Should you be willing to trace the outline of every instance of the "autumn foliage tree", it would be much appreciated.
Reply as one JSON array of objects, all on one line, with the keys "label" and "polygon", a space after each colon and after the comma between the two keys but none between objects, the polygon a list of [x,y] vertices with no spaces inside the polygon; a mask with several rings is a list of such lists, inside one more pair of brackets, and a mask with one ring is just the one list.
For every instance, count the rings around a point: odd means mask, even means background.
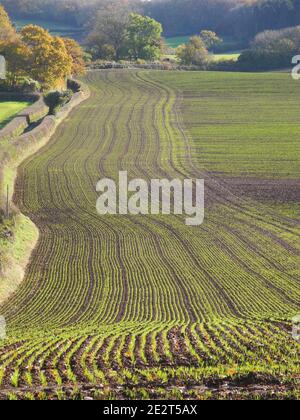
[{"label": "autumn foliage tree", "polygon": [[68,52],[63,40],[58,37],[52,37],[49,32],[38,26],[30,25],[23,28],[21,32],[21,40],[28,49],[27,64],[27,71],[33,79],[39,81],[44,88],[57,87],[67,76],[71,74],[72,68],[72,59]]},{"label": "autumn foliage tree", "polygon": [[83,75],[85,72],[85,68],[84,53],[82,49],[78,43],[75,40],[67,38],[62,38],[67,52],[71,58],[72,59],[71,74],[76,76],[79,75]]},{"label": "autumn foliage tree", "polygon": [[207,49],[210,50],[214,47],[219,45],[222,44],[223,40],[219,37],[217,35],[215,32],[208,30],[202,30],[200,34],[200,37],[204,43]]},{"label": "autumn foliage tree", "polygon": [[27,54],[26,46],[22,43],[15,30],[11,22],[7,13],[2,5],[0,5],[0,53],[6,58],[7,78],[6,83],[11,86],[14,86],[17,82],[19,78],[25,75],[26,58]]},{"label": "autumn foliage tree", "polygon": [[20,80],[25,77],[30,78],[40,83],[43,89],[47,90],[51,88],[64,87],[67,76],[74,75],[74,76],[84,74],[84,66],[83,51],[76,41],[59,37],[53,36],[44,28],[34,25],[25,26],[20,33],[16,33],[4,9],[0,5],[0,17],[1,21],[0,34],[2,33],[2,27],[6,28],[5,36],[0,37],[0,54],[4,55],[7,63],[7,83],[13,87],[17,85]]},{"label": "autumn foliage tree", "polygon": [[1,49],[0,47],[1,54],[5,57],[6,61],[7,70],[6,75],[6,84],[11,87],[15,87],[20,79],[27,76],[26,70],[28,63],[29,50],[26,45],[22,42],[20,38],[17,38],[9,42],[2,44]]},{"label": "autumn foliage tree", "polygon": [[201,37],[195,36],[190,38],[189,42],[178,47],[176,52],[179,59],[182,64],[186,65],[190,65],[203,66],[207,62],[208,58],[208,51],[204,42]]},{"label": "autumn foliage tree", "polygon": [[2,5],[0,5],[0,43],[10,41],[12,40],[16,37],[16,33],[7,13]]}]

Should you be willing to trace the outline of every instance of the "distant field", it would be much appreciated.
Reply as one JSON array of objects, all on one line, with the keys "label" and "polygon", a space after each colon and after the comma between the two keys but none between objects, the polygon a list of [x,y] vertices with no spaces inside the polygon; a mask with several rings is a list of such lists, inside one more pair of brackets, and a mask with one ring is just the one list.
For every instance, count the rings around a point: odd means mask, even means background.
[{"label": "distant field", "polygon": [[[240,53],[236,52],[234,53],[215,54],[213,54],[209,57],[215,61],[233,60],[237,61],[240,55]],[[162,57],[172,60],[174,60],[178,61],[178,59],[175,53],[173,54],[166,54]]]},{"label": "distant field", "polygon": [[180,36],[178,37],[172,37],[166,38],[166,42],[168,46],[175,49],[180,45],[188,42],[191,36]]},{"label": "distant field", "polygon": [[27,102],[4,101],[0,101],[0,130],[6,124],[17,114],[23,109],[30,104]]},{"label": "distant field", "polygon": [[26,19],[24,20],[14,20],[14,23],[17,29],[19,30],[23,27],[30,24],[34,24],[43,27],[48,30],[53,35],[65,37],[70,37],[76,39],[82,38],[84,31],[78,27],[62,23],[55,22],[43,20],[34,20]]},{"label": "distant field", "polygon": [[241,52],[234,52],[232,53],[226,53],[218,54],[214,54],[214,60],[218,61],[229,60],[238,60],[239,56],[240,56]]}]

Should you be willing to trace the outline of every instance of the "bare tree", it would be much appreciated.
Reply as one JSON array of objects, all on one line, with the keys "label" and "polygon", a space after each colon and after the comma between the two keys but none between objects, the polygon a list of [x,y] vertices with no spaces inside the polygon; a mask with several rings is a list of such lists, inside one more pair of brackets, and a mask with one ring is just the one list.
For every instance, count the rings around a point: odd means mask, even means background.
[{"label": "bare tree", "polygon": [[97,14],[93,24],[93,29],[88,37],[87,42],[88,45],[101,49],[105,48],[107,50],[113,51],[114,57],[117,61],[121,57],[126,35],[126,28],[129,22],[129,14],[135,10],[134,4],[128,0],[114,0],[112,1],[104,1],[99,5]]}]

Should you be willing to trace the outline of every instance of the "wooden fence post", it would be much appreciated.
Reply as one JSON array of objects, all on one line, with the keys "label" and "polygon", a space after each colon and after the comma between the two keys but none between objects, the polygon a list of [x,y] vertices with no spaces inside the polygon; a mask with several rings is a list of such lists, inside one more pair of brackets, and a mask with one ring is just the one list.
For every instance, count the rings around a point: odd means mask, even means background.
[{"label": "wooden fence post", "polygon": [[6,216],[8,220],[9,217],[9,185],[7,185],[7,193],[6,208]]}]

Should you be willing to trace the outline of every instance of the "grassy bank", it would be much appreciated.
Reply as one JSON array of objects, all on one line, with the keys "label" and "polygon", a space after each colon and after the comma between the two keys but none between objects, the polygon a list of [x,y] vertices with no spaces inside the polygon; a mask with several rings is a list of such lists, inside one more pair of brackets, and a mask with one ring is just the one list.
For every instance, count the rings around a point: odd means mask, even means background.
[{"label": "grassy bank", "polygon": [[12,220],[0,224],[0,305],[17,289],[24,277],[26,267],[29,261],[31,253],[37,243],[39,235],[38,229],[36,227],[28,218],[20,214],[16,214]]},{"label": "grassy bank", "polygon": [[2,128],[18,114],[22,109],[26,108],[29,104],[29,102],[19,101],[1,101],[0,99],[0,129]]},{"label": "grassy bank", "polygon": [[[13,202],[13,196],[19,189],[19,185],[16,184],[17,175],[20,164],[47,144],[58,125],[66,118],[73,108],[88,97],[89,93],[87,89],[83,88],[83,90],[74,94],[71,100],[59,110],[56,117],[47,116],[33,129],[14,139],[1,141],[0,146],[0,190],[1,198],[0,203],[1,207],[0,236],[0,303],[2,303],[13,293],[24,278],[25,270],[30,258],[31,253],[35,247],[38,240],[39,233],[38,229],[30,219],[22,214]],[[34,110],[38,113],[42,111],[44,116],[44,104]],[[9,215],[6,214],[6,206],[7,198],[9,205]],[[28,108],[25,112],[33,112],[32,108]],[[8,197],[6,193],[8,190]]]}]

